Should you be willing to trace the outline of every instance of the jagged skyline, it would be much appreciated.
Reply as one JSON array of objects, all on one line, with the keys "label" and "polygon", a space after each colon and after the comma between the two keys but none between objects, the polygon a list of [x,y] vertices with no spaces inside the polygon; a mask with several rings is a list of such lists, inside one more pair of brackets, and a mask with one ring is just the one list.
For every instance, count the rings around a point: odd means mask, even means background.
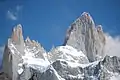
[{"label": "jagged skyline", "polygon": [[[96,28],[94,22],[92,18],[89,13],[84,12],[81,16],[81,17],[75,20],[72,24],[67,31],[65,41],[63,46],[61,46],[53,47],[49,52],[45,50],[43,46],[34,40],[30,40],[28,36],[26,40],[23,39],[22,28],[21,24],[15,25],[17,26],[13,28],[12,35],[8,40],[7,44],[4,51],[2,63],[2,70],[0,71],[3,71],[1,75],[8,75],[8,77],[6,76],[8,79],[17,80],[75,80],[85,80],[83,79],[90,80],[88,79],[94,80],[92,79],[99,80],[119,80],[120,78],[120,68],[119,70],[120,64],[120,57],[116,56],[110,56],[106,54],[106,46],[112,43],[108,42],[106,37],[103,31],[102,30],[102,26],[100,25],[99,24]],[[117,51],[113,52],[116,53],[116,52]]]},{"label": "jagged skyline", "polygon": [[[68,27],[75,19],[79,17],[81,13],[85,11],[90,13],[97,25],[98,24],[99,24],[103,26],[103,30],[111,35],[120,35],[119,30],[120,22],[119,24],[120,18],[119,13],[120,13],[118,9],[119,9],[119,1],[117,0],[114,1],[110,0],[111,1],[106,0],[94,1],[96,0],[89,1],[85,0],[79,1],[54,1],[56,0],[50,1],[43,1],[39,0],[31,1],[25,1],[21,0],[13,1],[6,0],[1,2],[0,3],[0,11],[1,9],[0,15],[1,19],[0,20],[1,29],[0,34],[1,39],[0,41],[0,45],[4,45],[5,42],[6,44],[7,39],[10,35],[11,34],[11,30],[15,25],[19,24],[19,23],[23,25],[24,31],[24,35],[25,37],[29,35],[31,39],[34,39],[39,41],[47,50],[51,49],[52,45],[56,45],[55,46],[62,44],[63,41],[65,36],[66,31]],[[30,6],[33,5],[35,6]]]}]

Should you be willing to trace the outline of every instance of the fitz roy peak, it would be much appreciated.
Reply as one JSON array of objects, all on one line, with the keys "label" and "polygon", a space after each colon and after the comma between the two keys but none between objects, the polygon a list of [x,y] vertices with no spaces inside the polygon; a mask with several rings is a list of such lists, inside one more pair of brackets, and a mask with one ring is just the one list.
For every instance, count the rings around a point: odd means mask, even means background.
[{"label": "fitz roy peak", "polygon": [[99,24],[96,28],[94,22],[92,18],[88,13],[84,12],[81,16],[82,17],[78,18],[75,22],[73,22],[67,32],[67,34],[65,40],[64,45],[69,45],[77,49],[78,50],[84,51],[82,52],[88,57],[89,61],[92,61],[90,62],[97,60],[99,58],[104,56],[104,50],[105,42],[105,38],[104,34],[102,30],[102,28]]},{"label": "fitz roy peak", "polygon": [[48,52],[45,50],[41,44],[34,40],[30,40],[29,36],[24,40],[22,32],[22,27],[20,24],[13,28],[12,36],[9,38],[4,51],[3,57],[2,72],[4,73],[0,74],[1,75],[7,75],[3,80],[54,80],[120,80],[120,58],[115,56],[111,57],[111,56],[106,55],[105,51],[106,39],[101,25],[96,26],[92,18],[89,13],[84,12],[79,18],[72,23],[68,29],[62,46],[58,46],[53,48]]}]

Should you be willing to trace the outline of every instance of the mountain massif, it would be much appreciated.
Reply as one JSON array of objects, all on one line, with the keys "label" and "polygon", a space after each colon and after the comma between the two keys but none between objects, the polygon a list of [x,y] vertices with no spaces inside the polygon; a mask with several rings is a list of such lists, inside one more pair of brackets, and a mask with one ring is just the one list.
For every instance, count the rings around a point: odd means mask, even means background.
[{"label": "mountain massif", "polygon": [[8,41],[5,47],[3,57],[2,72],[0,75],[4,75],[4,78],[0,79],[2,80],[120,80],[120,58],[116,56],[110,56],[106,55],[105,51],[106,39],[105,34],[102,29],[102,25],[96,25],[93,20],[89,13],[84,12],[81,16],[70,25],[68,29],[66,34],[65,39],[62,45],[53,48],[48,52],[45,50],[41,44],[34,40],[30,40],[28,36],[25,41],[22,32],[22,27],[20,24],[13,28],[12,35],[8,40]]}]

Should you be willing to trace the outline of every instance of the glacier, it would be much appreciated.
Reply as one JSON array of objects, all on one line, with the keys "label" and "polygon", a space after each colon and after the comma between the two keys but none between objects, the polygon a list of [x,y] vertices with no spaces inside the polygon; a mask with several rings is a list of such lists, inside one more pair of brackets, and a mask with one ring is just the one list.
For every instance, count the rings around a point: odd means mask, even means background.
[{"label": "glacier", "polygon": [[[2,68],[2,72],[0,75],[4,75],[4,77],[10,78],[7,80],[120,80],[120,58],[116,56],[110,56],[106,55],[105,50],[106,41],[104,33],[100,24],[96,26],[92,18],[89,13],[85,12],[80,16],[80,17],[71,24],[67,31],[63,45],[52,48],[50,51],[46,51],[42,45],[38,42],[34,40],[32,40],[28,37],[24,40],[22,29],[22,25],[20,24],[13,28],[12,35],[8,40],[7,44],[6,44],[3,56]],[[2,79],[5,80],[7,79]]]}]

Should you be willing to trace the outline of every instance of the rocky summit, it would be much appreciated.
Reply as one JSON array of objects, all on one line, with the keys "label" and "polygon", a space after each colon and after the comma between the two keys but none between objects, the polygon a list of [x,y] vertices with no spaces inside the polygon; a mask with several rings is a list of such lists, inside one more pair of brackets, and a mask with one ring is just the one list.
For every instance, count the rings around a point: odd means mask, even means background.
[{"label": "rocky summit", "polygon": [[64,43],[64,45],[69,45],[80,51],[82,51],[88,58],[90,62],[92,62],[99,59],[99,58],[104,57],[104,47],[106,42],[104,34],[102,30],[102,26],[98,25],[99,26],[95,26],[95,24],[92,18],[89,13],[84,12],[77,20],[73,22],[67,31],[66,37]]},{"label": "rocky summit", "polygon": [[26,41],[23,37],[22,30],[22,25],[18,24],[15,28],[13,28],[12,36],[9,38],[4,50],[2,66],[2,73],[0,73],[0,80],[120,80],[120,58],[116,56],[110,56],[106,55],[105,51],[106,39],[105,34],[102,29],[102,25],[96,25],[93,20],[89,13],[85,12],[82,15],[70,25],[67,31],[64,42],[60,46],[54,47],[48,52],[45,50],[41,44],[34,40],[30,40],[29,36],[28,38],[27,36]]}]

